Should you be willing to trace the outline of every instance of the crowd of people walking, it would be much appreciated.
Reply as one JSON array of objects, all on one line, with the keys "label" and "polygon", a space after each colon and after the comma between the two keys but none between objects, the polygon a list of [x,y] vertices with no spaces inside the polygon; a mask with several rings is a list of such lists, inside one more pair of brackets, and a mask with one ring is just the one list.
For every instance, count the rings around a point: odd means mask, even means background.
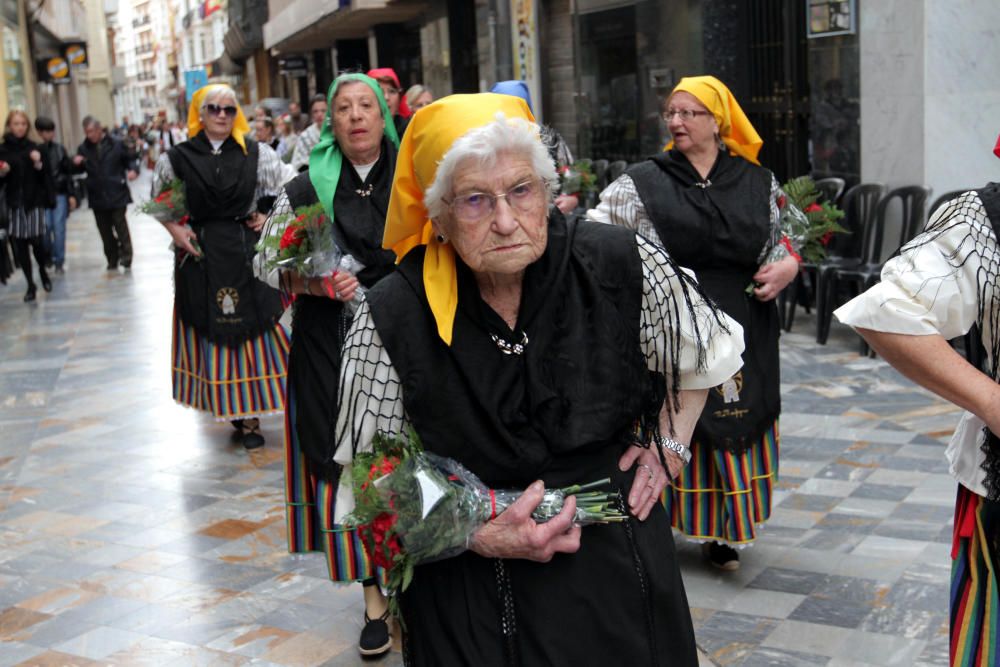
[{"label": "crowd of people walking", "polygon": [[[416,432],[428,452],[456,460],[491,488],[524,489],[521,499],[477,530],[457,556],[419,565],[398,600],[406,664],[698,664],[693,625],[675,552],[674,532],[701,543],[706,562],[732,572],[770,514],[781,452],[777,296],[799,274],[802,242],[780,211],[787,203],[777,179],[758,159],[763,142],[731,91],[715,76],[684,77],[662,101],[661,116],[672,138],[662,152],[627,169],[587,212],[573,193],[560,193],[557,171],[574,160],[558,133],[536,122],[524,82],[498,82],[490,92],[435,99],[421,84],[405,91],[393,69],[339,75],[325,93],[275,114],[259,105],[250,124],[232,87],[212,83],[193,94],[185,126],[119,127],[114,137],[94,118],[84,120],[86,139],[72,155],[54,140],[51,119],[31,119],[16,110],[7,117],[0,157],[5,227],[28,285],[25,301],[36,299],[32,255],[44,290],[53,289],[47,267],[64,272],[66,214],[78,205],[72,175],[83,172],[109,269],[130,268],[134,256],[125,215],[142,158],[153,162],[152,196],[182,184],[187,208],[184,220],[161,221],[175,247],[171,366],[174,401],[233,424],[236,438],[248,451],[265,445],[260,417],[283,412],[288,550],[324,553],[331,581],[361,583],[364,599],[359,650],[365,656],[384,654],[393,644],[385,578],[349,521],[356,500],[349,480],[357,454],[370,451],[378,433]],[[884,282],[837,312],[904,373],[970,411],[947,452],[959,485],[955,524],[952,664],[997,666],[995,611],[1000,550],[1000,446],[994,433],[998,367],[996,267],[1000,199],[994,186],[960,197],[934,215],[928,230],[887,265]],[[580,528],[572,499],[546,524],[531,518],[544,489],[608,477],[628,520]],[[304,240],[293,223],[317,209],[320,231],[355,264],[318,274],[278,261],[281,251]],[[992,378],[963,362],[944,341],[978,325],[992,362]],[[13,267],[0,252],[0,278],[7,279]],[[278,319],[291,307],[291,333]]]}]

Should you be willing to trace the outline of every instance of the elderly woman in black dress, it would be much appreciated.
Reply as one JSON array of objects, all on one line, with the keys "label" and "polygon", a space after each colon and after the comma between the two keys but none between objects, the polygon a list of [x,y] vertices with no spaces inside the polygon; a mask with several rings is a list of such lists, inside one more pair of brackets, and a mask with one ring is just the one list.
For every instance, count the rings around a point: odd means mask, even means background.
[{"label": "elderly woman in black dress", "polygon": [[[741,328],[707,302],[694,282],[660,250],[628,230],[566,219],[551,207],[555,168],[524,101],[507,95],[481,94],[445,97],[416,113],[401,143],[383,243],[402,258],[397,270],[374,287],[357,313],[345,343],[336,426],[336,462],[350,467],[354,452],[368,448],[377,430],[395,434],[412,425],[429,451],[458,460],[491,487],[527,488],[519,501],[475,533],[465,554],[419,566],[401,601],[408,665],[585,664],[697,665],[692,625],[666,514],[657,500],[668,479],[684,465],[688,440],[709,388],[740,367]],[[537,524],[529,517],[543,489],[610,477],[631,517],[626,523],[579,528],[572,525],[573,500],[549,523]],[[343,480],[338,490],[338,515],[352,510],[352,490]]]}]

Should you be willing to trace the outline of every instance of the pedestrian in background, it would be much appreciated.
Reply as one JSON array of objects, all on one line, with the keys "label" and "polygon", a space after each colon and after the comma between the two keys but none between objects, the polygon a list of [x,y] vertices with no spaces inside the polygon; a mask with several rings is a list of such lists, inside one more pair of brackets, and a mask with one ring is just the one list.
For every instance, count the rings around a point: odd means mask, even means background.
[{"label": "pedestrian in background", "polygon": [[415,84],[406,91],[404,98],[409,108],[414,112],[420,109],[434,101],[434,96],[430,89],[421,84]]},{"label": "pedestrian in background", "polygon": [[275,123],[276,135],[281,138],[281,149],[278,153],[283,162],[290,163],[296,145],[298,140],[298,135],[295,128],[295,124],[290,114],[285,114],[275,118]]},{"label": "pedestrian in background", "polygon": [[126,269],[132,267],[133,251],[126,216],[127,205],[132,201],[128,182],[137,178],[138,167],[123,143],[110,137],[104,130],[100,122],[92,116],[86,116],[82,122],[86,138],[79,146],[73,163],[77,171],[83,171],[87,174],[86,185],[90,207],[94,212],[107,263],[107,270],[116,270],[119,264]]},{"label": "pedestrian in background", "polygon": [[390,110],[398,136],[402,138],[412,113],[404,97],[399,77],[392,68],[378,68],[367,71],[367,75],[377,81],[382,89],[385,98]]},{"label": "pedestrian in background", "polygon": [[305,130],[300,133],[290,164],[299,172],[309,169],[309,160],[311,151],[320,140],[321,131],[327,111],[327,101],[324,95],[320,94],[311,97],[309,111],[312,122]]},{"label": "pedestrian in background", "polygon": [[54,192],[45,153],[29,136],[31,126],[30,119],[24,111],[14,110],[8,114],[4,130],[3,143],[0,147],[0,182],[5,186],[6,204],[10,237],[13,241],[15,257],[24,272],[27,284],[27,291],[24,297],[25,302],[35,301],[36,292],[31,261],[32,251],[39,266],[40,280],[45,291],[51,291],[52,285],[45,268],[46,256],[43,237],[45,230],[45,210],[54,207]]},{"label": "pedestrian in background", "polygon": [[66,234],[66,223],[69,211],[77,208],[77,202],[71,193],[72,163],[64,146],[55,140],[55,123],[49,118],[39,116],[35,121],[35,127],[42,141],[42,148],[45,155],[53,186],[55,206],[45,210],[45,248],[47,257],[58,275],[64,272]]}]

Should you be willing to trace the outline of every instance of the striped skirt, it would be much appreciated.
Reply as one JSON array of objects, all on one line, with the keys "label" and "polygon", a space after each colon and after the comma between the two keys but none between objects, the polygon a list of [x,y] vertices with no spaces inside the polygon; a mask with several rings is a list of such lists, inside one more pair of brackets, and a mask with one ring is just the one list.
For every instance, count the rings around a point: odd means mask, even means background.
[{"label": "striped skirt", "polygon": [[285,424],[285,484],[288,548],[291,553],[303,553],[322,550],[326,556],[329,576],[332,581],[340,583],[362,581],[374,577],[377,570],[370,561],[357,532],[333,523],[337,482],[318,478],[311,473],[308,459],[300,447],[295,429],[296,404],[292,384],[289,383],[286,401]]},{"label": "striped skirt", "polygon": [[765,432],[760,440],[740,455],[692,443],[692,460],[663,493],[663,504],[671,518],[672,526],[690,538],[700,541],[717,541],[734,545],[748,544],[757,538],[757,528],[769,518],[774,484],[777,477],[779,457],[779,430],[777,421]]},{"label": "striped skirt", "polygon": [[950,667],[1000,667],[1000,584],[998,584],[1000,563],[1000,503],[993,503],[960,485],[956,504],[950,603]]},{"label": "striped skirt", "polygon": [[9,234],[12,238],[27,239],[42,236],[45,232],[45,209],[41,208],[24,209],[20,208],[9,209]]},{"label": "striped skirt", "polygon": [[280,324],[260,335],[233,346],[217,344],[198,334],[194,328],[184,323],[175,312],[173,318],[172,369],[173,399],[183,405],[210,412],[219,420],[233,420],[283,412],[288,353],[290,345],[288,335]]}]

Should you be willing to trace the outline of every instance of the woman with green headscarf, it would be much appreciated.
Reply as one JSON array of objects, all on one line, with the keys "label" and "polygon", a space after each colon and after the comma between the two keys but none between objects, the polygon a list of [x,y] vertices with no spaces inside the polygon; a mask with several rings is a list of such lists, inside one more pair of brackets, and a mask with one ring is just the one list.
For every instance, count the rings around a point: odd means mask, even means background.
[{"label": "woman with green headscarf", "polygon": [[376,582],[374,570],[356,533],[332,523],[338,472],[332,464],[333,425],[330,405],[335,405],[342,343],[353,316],[344,304],[352,300],[359,284],[368,289],[394,269],[395,255],[381,246],[399,140],[378,82],[362,74],[344,74],[333,82],[327,94],[328,110],[319,142],[310,154],[309,169],[285,185],[277,199],[264,234],[281,236],[288,212],[321,202],[340,248],[365,266],[356,276],[343,272],[321,278],[265,268],[274,251],[263,250],[257,257],[257,276],[294,297],[292,346],[289,357],[286,408],[286,495],[289,550],[293,553],[324,550],[333,582],[363,581],[365,589],[365,623],[358,646],[363,655],[379,655],[391,648],[386,601]]}]

